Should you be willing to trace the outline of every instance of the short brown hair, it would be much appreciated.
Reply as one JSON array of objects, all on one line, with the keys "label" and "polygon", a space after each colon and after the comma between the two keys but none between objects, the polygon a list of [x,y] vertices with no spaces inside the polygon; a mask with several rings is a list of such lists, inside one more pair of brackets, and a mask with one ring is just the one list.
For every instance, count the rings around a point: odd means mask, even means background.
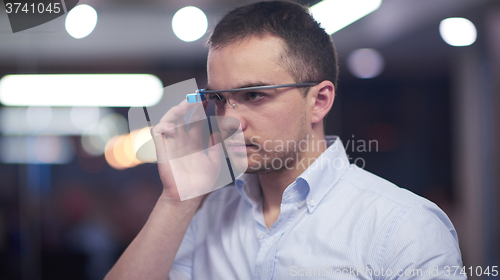
[{"label": "short brown hair", "polygon": [[337,55],[331,38],[312,17],[307,7],[288,1],[268,1],[254,3],[234,9],[225,15],[215,27],[207,43],[210,48],[219,49],[248,37],[255,36],[263,37],[269,35],[283,39],[286,45],[285,50],[280,59],[284,66],[294,78],[296,82],[318,82],[329,80],[337,87],[338,72]]}]

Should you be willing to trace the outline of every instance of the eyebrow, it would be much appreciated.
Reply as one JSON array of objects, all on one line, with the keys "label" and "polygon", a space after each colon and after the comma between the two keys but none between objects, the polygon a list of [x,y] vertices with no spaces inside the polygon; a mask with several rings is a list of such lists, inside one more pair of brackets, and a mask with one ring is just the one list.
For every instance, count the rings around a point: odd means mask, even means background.
[{"label": "eyebrow", "polygon": [[[245,88],[249,88],[256,87],[273,85],[273,84],[262,82],[249,82],[239,85],[236,87],[228,90],[240,89]],[[209,85],[208,84],[204,91],[215,91],[215,89],[213,88]],[[227,90],[217,90],[217,91],[221,92],[225,92]]]}]

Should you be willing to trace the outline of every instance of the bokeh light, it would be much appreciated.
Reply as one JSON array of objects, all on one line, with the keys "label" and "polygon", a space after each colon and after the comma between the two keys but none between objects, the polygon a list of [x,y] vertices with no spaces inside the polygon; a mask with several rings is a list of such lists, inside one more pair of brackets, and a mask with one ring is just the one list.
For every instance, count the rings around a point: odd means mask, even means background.
[{"label": "bokeh light", "polygon": [[138,130],[131,131],[131,138],[133,146],[134,153],[138,160],[145,162],[156,162],[157,160],[156,156],[156,152],[153,140],[151,134],[150,127],[145,127]]},{"label": "bokeh light", "polygon": [[95,107],[73,107],[71,109],[70,116],[72,124],[76,127],[83,130],[90,129],[98,123],[100,116],[100,112],[99,108]]},{"label": "bokeh light", "polygon": [[4,136],[0,137],[0,162],[11,164],[63,164],[68,163],[73,159],[74,155],[72,144],[69,138],[50,135],[40,135],[36,136]]},{"label": "bokeh light", "polygon": [[87,153],[94,156],[98,156],[103,154],[105,150],[106,145],[110,139],[118,135],[124,134],[128,132],[128,124],[126,119],[122,115],[115,113],[111,113],[101,118],[97,124],[84,132],[81,138],[82,147]]},{"label": "bokeh light", "polygon": [[174,14],[172,21],[172,25],[173,31],[176,36],[183,41],[188,42],[196,41],[203,36],[206,32],[208,27],[208,23],[207,18],[204,12],[198,8],[193,6],[188,6],[181,9]]},{"label": "bokeh light", "polygon": [[463,18],[456,17],[452,18],[449,18],[442,20],[439,27],[439,31],[442,38],[446,43],[452,46],[467,46],[471,45],[476,41],[477,35],[477,31],[475,26],[470,20]]},{"label": "bokeh light", "polygon": [[154,106],[160,101],[163,95],[163,85],[159,77],[149,74],[15,74],[3,76],[0,80],[0,102],[7,106],[41,106],[64,107],[131,107]]},{"label": "bokeh light", "polygon": [[135,157],[135,152],[132,143],[131,134],[126,134],[113,137],[107,143],[105,149],[105,158],[109,165],[114,168],[120,170],[137,166],[137,165],[143,163]]},{"label": "bokeh light", "polygon": [[355,76],[362,79],[366,79],[373,78],[377,76],[383,71],[384,65],[384,60],[382,55],[375,49],[364,48],[362,49],[357,49],[350,53],[347,59],[347,65],[350,72]]},{"label": "bokeh light", "polygon": [[379,8],[383,0],[324,0],[310,7],[311,13],[315,19],[325,30],[328,34],[332,34],[336,32],[371,13]]},{"label": "bokeh light", "polygon": [[26,111],[26,119],[30,130],[35,131],[40,131],[48,127],[52,120],[52,114],[53,116],[52,109],[49,107],[29,107]]},{"label": "bokeh light", "polygon": [[37,136],[35,139],[35,155],[38,161],[45,163],[55,163],[60,156],[61,150],[61,144],[58,137],[54,136]]},{"label": "bokeh light", "polygon": [[68,14],[66,18],[65,25],[67,32],[73,37],[77,39],[81,39],[89,35],[94,29],[97,23],[97,13],[94,8],[88,5],[84,4],[83,5],[79,5],[72,9]]},{"label": "bokeh light", "polygon": [[116,169],[120,170],[125,169],[118,161],[115,157],[114,154],[114,149],[115,143],[116,143],[120,136],[115,136],[108,141],[105,147],[105,151],[104,153],[106,161],[109,165],[115,169]]}]

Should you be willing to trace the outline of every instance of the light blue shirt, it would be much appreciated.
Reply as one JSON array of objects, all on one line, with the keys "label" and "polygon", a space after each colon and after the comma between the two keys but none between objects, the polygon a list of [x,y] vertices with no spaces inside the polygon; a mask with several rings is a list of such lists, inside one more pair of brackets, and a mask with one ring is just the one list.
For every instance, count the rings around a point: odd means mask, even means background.
[{"label": "light blue shirt", "polygon": [[287,187],[283,194],[280,216],[268,230],[263,219],[260,185],[258,175],[244,174],[237,179],[235,186],[228,186],[211,193],[194,217],[181,244],[170,274],[171,279],[327,279],[467,279],[452,266],[462,267],[461,255],[456,232],[447,215],[435,204],[362,169],[350,164],[340,139],[327,137],[330,147],[292,183]]}]

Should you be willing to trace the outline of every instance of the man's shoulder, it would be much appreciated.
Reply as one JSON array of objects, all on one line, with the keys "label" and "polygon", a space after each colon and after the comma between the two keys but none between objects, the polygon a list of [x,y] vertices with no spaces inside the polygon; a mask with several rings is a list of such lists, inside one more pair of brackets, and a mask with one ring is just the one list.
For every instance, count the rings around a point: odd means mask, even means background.
[{"label": "man's shoulder", "polygon": [[450,237],[458,241],[454,227],[445,212],[434,203],[406,189],[401,188],[387,180],[355,166],[351,166],[343,175],[334,187],[329,195],[329,202],[322,212],[341,211],[338,219],[347,224],[352,224],[365,229],[373,236],[379,235],[381,240],[390,241],[386,239],[399,230],[404,230],[407,236],[414,235],[415,239],[423,239],[417,235],[425,228],[427,232],[433,230],[440,231],[446,230],[451,233]]},{"label": "man's shoulder", "polygon": [[454,228],[446,213],[433,202],[406,189],[399,187],[387,180],[353,165],[343,174],[343,175],[333,189],[333,193],[331,197],[336,203],[332,203],[330,207],[346,209],[354,213],[358,213],[359,217],[370,217],[374,218],[371,213],[377,213],[376,218],[382,220],[395,222],[404,219],[414,219],[426,217],[432,220],[436,223],[444,224],[450,230],[454,232]]},{"label": "man's shoulder", "polygon": [[340,180],[346,187],[355,189],[359,195],[371,196],[370,197],[386,204],[391,204],[398,205],[405,208],[420,205],[431,207],[437,207],[434,203],[404,188],[400,187],[385,179],[372,173],[360,168],[353,164],[343,175]]}]

